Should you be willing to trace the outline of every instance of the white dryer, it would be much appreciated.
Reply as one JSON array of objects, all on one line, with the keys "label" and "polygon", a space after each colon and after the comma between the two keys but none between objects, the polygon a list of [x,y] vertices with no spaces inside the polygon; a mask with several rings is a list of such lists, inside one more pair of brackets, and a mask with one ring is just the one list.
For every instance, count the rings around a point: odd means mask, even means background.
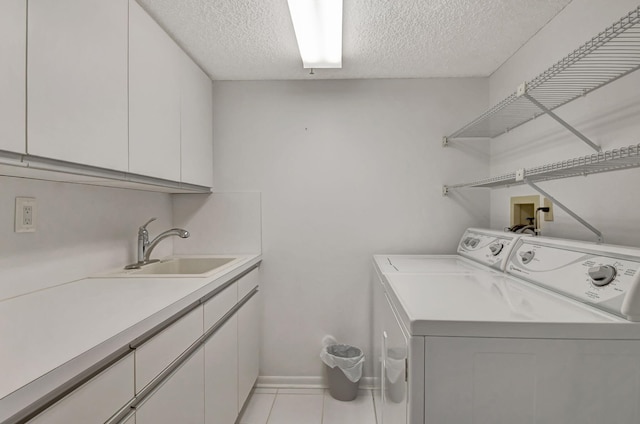
[{"label": "white dryer", "polygon": [[382,367],[379,424],[499,424],[530,423],[534,424],[640,423],[640,324],[631,321],[640,319],[640,249],[636,249],[540,238],[518,239],[506,263],[506,274],[485,271],[456,273],[389,270],[388,256],[379,255],[374,258],[375,275],[374,296],[383,297],[374,307],[382,322]]},{"label": "white dryer", "polygon": [[[387,417],[386,423],[406,422],[406,414],[407,384],[405,376],[407,369],[407,345],[410,341],[408,335],[397,330],[399,325],[389,299],[386,286],[374,272],[373,285],[373,300],[374,310],[372,326],[372,357],[374,361],[374,371],[373,380],[375,405],[379,423],[383,415]],[[375,270],[383,274],[420,274],[479,275],[501,273],[505,269],[510,254],[519,238],[526,235],[476,228],[469,228],[463,233],[457,248],[457,254],[451,255],[374,255]]]}]

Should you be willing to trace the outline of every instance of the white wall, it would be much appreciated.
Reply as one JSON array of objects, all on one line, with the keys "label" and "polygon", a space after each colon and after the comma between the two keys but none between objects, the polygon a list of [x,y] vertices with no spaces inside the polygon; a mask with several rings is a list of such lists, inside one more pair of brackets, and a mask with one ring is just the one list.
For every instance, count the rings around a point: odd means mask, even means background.
[{"label": "white wall", "polygon": [[[0,177],[0,299],[10,297],[74,280],[127,264],[136,260],[137,228],[153,215],[159,219],[148,227],[152,236],[172,226],[171,195],[138,191],[32,180],[9,177]],[[37,201],[37,233],[14,233],[15,197],[35,197]],[[165,256],[172,253],[172,238],[160,244],[155,251],[158,256]]]},{"label": "white wall", "polygon": [[[490,77],[490,96],[492,105],[516,90],[516,86],[523,81],[531,79],[638,6],[637,0],[596,1],[588,0],[573,0],[565,9]],[[540,186],[602,231],[607,243],[640,246],[640,197],[637,193],[640,170],[629,170],[621,172],[544,183]],[[559,115],[597,143],[605,150],[640,143],[640,72],[637,72],[556,110]],[[592,149],[548,117],[541,117],[495,139],[492,143],[491,174],[496,175],[520,168],[545,164],[594,153]],[[595,236],[566,214],[555,208],[555,222],[542,222],[544,235],[595,241]],[[491,227],[502,228],[509,224],[509,196],[537,194],[526,186],[517,188],[493,190],[491,194]]]},{"label": "white wall", "polygon": [[214,82],[214,182],[219,191],[262,191],[263,264],[262,268],[264,305],[261,376],[310,376],[305,382],[319,381],[322,369],[319,357],[322,336],[332,334],[340,341],[358,345],[368,353],[370,338],[370,292],[371,256],[375,253],[411,253],[452,252],[465,226],[488,226],[488,194],[469,190],[445,199],[441,194],[442,184],[483,177],[488,174],[488,145],[477,143],[442,149],[441,137],[464,123],[465,118],[481,112],[488,104],[488,83],[486,79],[370,80],[274,82]]},{"label": "white wall", "polygon": [[261,245],[262,241],[261,194],[257,192],[247,192],[225,193],[216,192],[210,195],[194,194],[177,194],[173,196],[173,217],[175,226],[186,229],[192,234],[186,243],[174,243],[174,254],[259,254],[262,250]]}]

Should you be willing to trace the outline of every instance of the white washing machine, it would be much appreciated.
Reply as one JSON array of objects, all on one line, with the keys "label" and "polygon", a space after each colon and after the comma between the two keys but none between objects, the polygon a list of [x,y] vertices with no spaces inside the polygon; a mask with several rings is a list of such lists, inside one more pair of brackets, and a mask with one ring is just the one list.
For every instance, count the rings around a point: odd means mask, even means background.
[{"label": "white washing machine", "polygon": [[389,270],[389,256],[379,255],[374,258],[374,316],[380,318],[381,362],[379,424],[493,424],[536,423],[562,424],[609,423],[630,424],[640,422],[640,324],[631,321],[640,319],[640,249],[636,249],[540,238],[522,238],[516,241],[506,263],[506,274],[481,270],[464,273],[428,273],[429,258],[406,273],[399,267]]}]

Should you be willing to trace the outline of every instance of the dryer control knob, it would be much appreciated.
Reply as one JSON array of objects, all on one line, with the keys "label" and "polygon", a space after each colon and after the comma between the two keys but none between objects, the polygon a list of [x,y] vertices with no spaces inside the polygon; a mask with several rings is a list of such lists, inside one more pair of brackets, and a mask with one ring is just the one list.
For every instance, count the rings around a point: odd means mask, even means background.
[{"label": "dryer control knob", "polygon": [[521,255],[522,263],[524,264],[528,264],[534,258],[535,254],[535,252],[533,251],[525,251],[523,252],[519,252],[520,257]]},{"label": "dryer control knob", "polygon": [[603,265],[589,268],[588,273],[591,279],[593,284],[599,287],[607,285],[612,282],[615,278],[617,273],[616,268],[610,265]]},{"label": "dryer control knob", "polygon": [[497,256],[502,250],[504,246],[503,245],[502,243],[495,243],[491,245],[490,244],[489,248],[493,256]]}]

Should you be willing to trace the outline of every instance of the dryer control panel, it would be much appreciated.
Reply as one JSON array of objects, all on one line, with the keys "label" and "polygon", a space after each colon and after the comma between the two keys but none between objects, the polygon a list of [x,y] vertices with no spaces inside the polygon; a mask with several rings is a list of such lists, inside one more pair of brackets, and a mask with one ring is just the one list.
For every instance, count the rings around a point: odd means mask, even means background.
[{"label": "dryer control panel", "polygon": [[535,284],[633,321],[640,321],[640,249],[555,239],[529,238],[518,241],[508,261],[506,272]]},{"label": "dryer control panel", "polygon": [[459,243],[457,251],[460,255],[498,270],[504,270],[510,253],[517,240],[524,235],[506,232],[473,228],[469,228],[464,233]]}]

